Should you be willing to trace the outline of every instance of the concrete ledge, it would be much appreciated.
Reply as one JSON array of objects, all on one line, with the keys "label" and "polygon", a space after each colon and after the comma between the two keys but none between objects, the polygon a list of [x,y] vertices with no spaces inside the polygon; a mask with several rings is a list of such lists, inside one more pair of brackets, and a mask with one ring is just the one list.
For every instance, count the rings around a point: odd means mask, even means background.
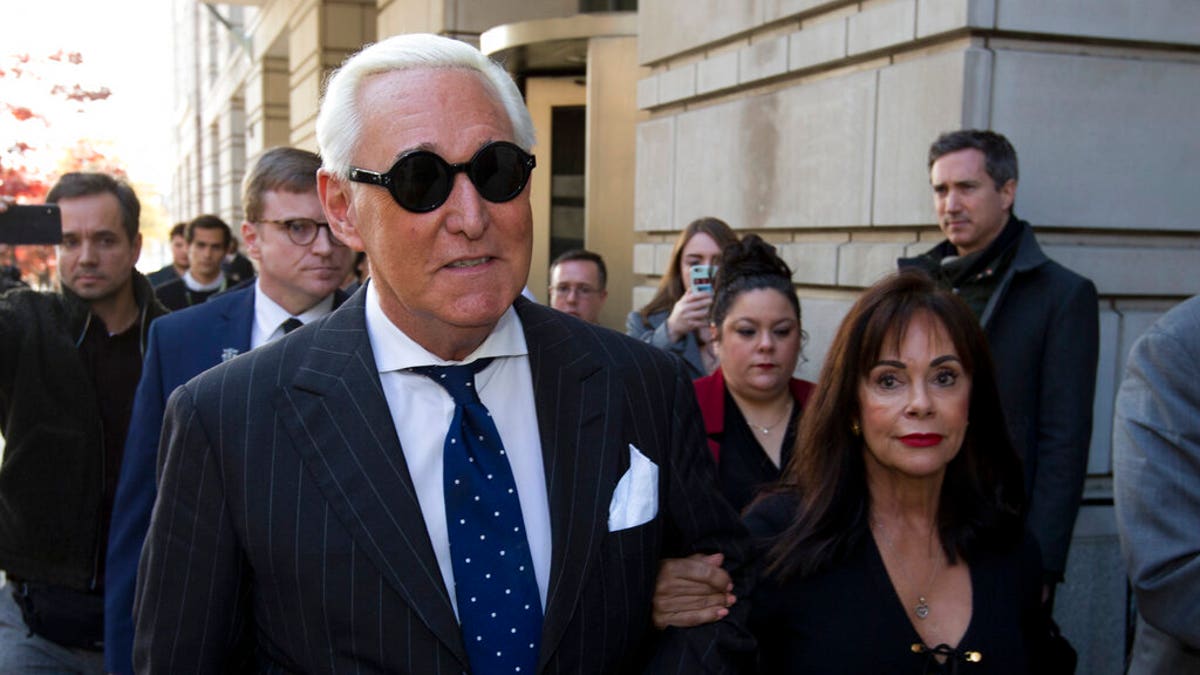
[{"label": "concrete ledge", "polygon": [[811,381],[817,380],[827,352],[838,327],[852,305],[852,301],[823,298],[806,297],[801,288],[800,295],[802,319],[801,324],[808,337],[802,353],[806,360],[796,369],[796,376]]},{"label": "concrete ledge", "polygon": [[790,16],[825,5],[832,4],[832,0],[763,0],[764,8],[764,21],[769,22]]},{"label": "concrete ledge", "polygon": [[655,63],[681,53],[723,40],[761,25],[763,20],[762,3],[766,0],[716,0],[697,4],[691,0],[656,0],[641,3],[638,9],[638,60],[643,65]]},{"label": "concrete ledge", "polygon": [[838,249],[843,244],[835,243],[797,242],[776,245],[780,255],[793,271],[792,278],[795,283],[815,285],[837,285]]},{"label": "concrete ledge", "polygon": [[1092,280],[1096,285],[1100,295],[1133,295],[1179,297],[1188,296],[1197,293],[1197,280],[1200,276],[1200,248],[1177,248],[1074,246],[1049,245],[1044,247],[1047,255],[1068,268]]},{"label": "concrete ledge", "polygon": [[645,306],[653,297],[656,291],[656,286],[637,286],[632,289],[631,295],[632,299],[631,307],[635,310],[638,310]]},{"label": "concrete ledge", "polygon": [[838,251],[838,285],[865,288],[873,284],[896,270],[896,260],[904,254],[907,245],[902,243],[857,243],[851,242],[840,247]]},{"label": "concrete ledge", "polygon": [[654,274],[661,276],[665,274],[670,264],[671,252],[673,247],[673,243],[659,243],[655,244],[654,253]]},{"label": "concrete ledge", "polygon": [[916,28],[916,7],[915,0],[897,0],[891,3],[867,10],[848,18],[848,53],[853,55],[877,50],[903,43],[914,39]]},{"label": "concrete ledge", "polygon": [[635,243],[633,247],[633,273],[637,274],[650,275],[655,274],[655,244],[651,243]]},{"label": "concrete ledge", "polygon": [[827,62],[844,58],[847,53],[847,45],[846,41],[847,23],[846,19],[837,19],[807,27],[788,36],[788,67],[791,71],[806,69]]},{"label": "concrete ledge", "polygon": [[1170,43],[1200,45],[1200,3],[1190,0],[996,0],[996,28],[1009,30]]},{"label": "concrete ledge", "polygon": [[788,36],[785,35],[751,45],[740,50],[738,54],[738,80],[740,84],[745,84],[785,73],[788,69]]},{"label": "concrete ledge", "polygon": [[658,104],[665,104],[693,97],[696,93],[696,64],[690,63],[661,73],[657,76],[659,81],[658,90]]},{"label": "concrete ledge", "polygon": [[697,67],[697,94],[704,94],[719,90],[736,86],[739,78],[739,51],[729,51],[714,56],[699,63]]},{"label": "concrete ledge", "polygon": [[994,0],[918,0],[917,9],[917,37],[922,38],[966,27],[991,28],[995,22],[995,9]]},{"label": "concrete ledge", "polygon": [[658,96],[658,76],[650,76],[638,81],[637,85],[636,98],[637,105],[639,109],[646,109],[654,106],[659,103]]}]

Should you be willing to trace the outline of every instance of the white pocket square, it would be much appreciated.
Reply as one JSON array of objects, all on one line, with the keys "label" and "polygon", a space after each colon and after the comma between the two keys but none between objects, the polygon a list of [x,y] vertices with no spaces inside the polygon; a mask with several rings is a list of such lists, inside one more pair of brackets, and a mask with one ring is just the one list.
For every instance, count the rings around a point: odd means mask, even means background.
[{"label": "white pocket square", "polygon": [[651,521],[657,515],[658,497],[658,477],[659,467],[639,451],[634,445],[630,444],[630,467],[620,479],[613,493],[609,508],[608,531],[613,532],[633,528]]}]

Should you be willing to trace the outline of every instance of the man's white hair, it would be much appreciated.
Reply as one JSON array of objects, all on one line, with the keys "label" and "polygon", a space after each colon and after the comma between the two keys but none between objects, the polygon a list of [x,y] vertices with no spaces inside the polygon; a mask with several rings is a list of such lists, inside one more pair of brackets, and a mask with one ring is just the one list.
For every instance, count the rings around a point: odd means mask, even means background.
[{"label": "man's white hair", "polygon": [[[316,134],[324,169],[344,179],[348,176],[352,156],[362,131],[362,113],[357,107],[358,91],[364,79],[375,74],[412,69],[437,68],[460,68],[479,72],[506,113],[513,128],[515,143],[527,151],[533,147],[535,139],[533,124],[527,108],[514,82],[505,70],[474,47],[458,40],[431,34],[404,34],[391,37],[368,46],[348,58],[329,78],[316,122]],[[416,91],[412,95],[421,96],[423,92]]]}]

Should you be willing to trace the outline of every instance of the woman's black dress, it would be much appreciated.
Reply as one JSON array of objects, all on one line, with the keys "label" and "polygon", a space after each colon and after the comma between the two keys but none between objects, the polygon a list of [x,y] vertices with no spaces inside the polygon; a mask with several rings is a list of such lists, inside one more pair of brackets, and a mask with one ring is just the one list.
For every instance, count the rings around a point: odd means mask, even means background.
[{"label": "woman's black dress", "polygon": [[[1036,644],[1046,624],[1040,609],[1040,558],[1036,544],[1028,535],[1023,545],[1009,552],[978,555],[969,562],[972,588],[972,615],[966,632],[950,659],[940,664],[926,653],[914,652],[914,646],[923,644],[892,585],[874,539],[865,530],[847,557],[829,568],[802,579],[793,578],[781,584],[765,574],[752,594],[751,628],[759,643],[760,673],[787,673],[855,675],[946,673],[1016,675],[1029,672],[1030,644]],[[780,534],[793,521],[797,502],[793,496],[773,495],[754,505],[746,515],[746,523],[759,544]],[[979,662],[966,661],[968,651],[979,653]]]},{"label": "woman's black dress", "polygon": [[[740,513],[764,488],[774,485],[780,477],[781,469],[774,464],[759,443],[754,431],[749,426],[727,387],[724,393],[724,431],[717,440],[721,447],[720,461],[717,466],[719,487],[727,500]],[[792,406],[786,430],[777,428],[771,433],[785,433],[781,448],[781,467],[786,466],[792,454],[798,422],[800,418],[801,406],[797,403]]]}]

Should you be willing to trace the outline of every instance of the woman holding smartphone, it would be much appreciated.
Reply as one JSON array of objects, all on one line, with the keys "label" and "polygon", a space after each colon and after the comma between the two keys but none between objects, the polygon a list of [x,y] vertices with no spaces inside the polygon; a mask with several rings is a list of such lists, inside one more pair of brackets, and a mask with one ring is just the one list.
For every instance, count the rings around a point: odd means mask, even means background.
[{"label": "woman holding smartphone", "polygon": [[708,375],[716,368],[717,362],[709,332],[709,312],[712,301],[711,280],[723,248],[738,241],[736,233],[723,221],[710,216],[692,221],[681,233],[672,250],[671,261],[652,300],[641,309],[630,313],[626,323],[626,334],[674,353],[685,361],[688,376],[693,379]]}]

